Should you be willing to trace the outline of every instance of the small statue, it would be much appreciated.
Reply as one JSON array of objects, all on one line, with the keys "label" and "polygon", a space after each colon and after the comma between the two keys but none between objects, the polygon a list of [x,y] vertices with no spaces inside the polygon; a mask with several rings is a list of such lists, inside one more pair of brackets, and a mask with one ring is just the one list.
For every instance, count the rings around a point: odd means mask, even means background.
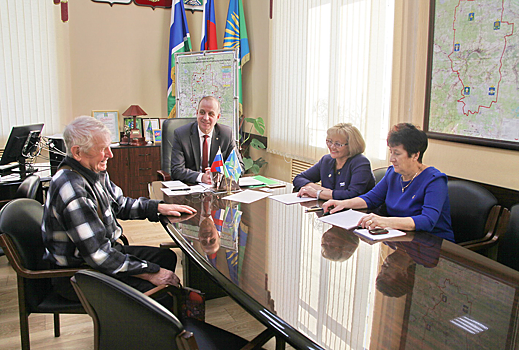
[{"label": "small statue", "polygon": [[124,128],[122,134],[123,134],[121,138],[120,145],[124,145],[125,146],[129,145],[130,139],[130,129],[128,125],[124,125]]}]

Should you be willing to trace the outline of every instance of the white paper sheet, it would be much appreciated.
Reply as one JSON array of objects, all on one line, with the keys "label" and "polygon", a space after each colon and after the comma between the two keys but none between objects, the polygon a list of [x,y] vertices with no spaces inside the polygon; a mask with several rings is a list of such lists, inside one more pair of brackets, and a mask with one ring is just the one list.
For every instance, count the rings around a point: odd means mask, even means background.
[{"label": "white paper sheet", "polygon": [[[349,209],[349,210],[321,217],[317,220],[336,226],[349,230],[353,228],[357,227],[359,221],[363,217],[368,214]],[[402,236],[406,234],[405,232],[388,228],[387,227],[388,233],[385,234],[373,235],[369,233],[369,230],[365,229],[358,229],[354,230],[354,232],[368,239],[373,240],[379,240]]]},{"label": "white paper sheet", "polygon": [[349,209],[351,210],[345,211],[320,217],[318,220],[336,226],[346,229],[350,229],[356,227],[358,224],[359,220],[368,214]]},{"label": "white paper sheet", "polygon": [[168,196],[177,196],[188,195],[194,192],[191,191],[189,190],[173,190],[169,188],[161,188],[161,192],[162,191]]},{"label": "white paper sheet", "polygon": [[317,200],[316,198],[306,197],[298,197],[298,192],[293,192],[295,193],[286,194],[271,196],[270,198],[285,204],[289,205],[297,203],[313,201]]},{"label": "white paper sheet", "polygon": [[163,181],[162,184],[168,188],[173,189],[187,189],[190,187],[181,181],[175,180],[172,181]]},{"label": "white paper sheet", "polygon": [[223,198],[224,199],[248,204],[262,199],[271,195],[271,194],[268,193],[251,190],[244,190],[246,191],[239,192],[228,196]]},{"label": "white paper sheet", "polygon": [[242,177],[240,178],[239,179],[239,185],[240,187],[245,186],[252,186],[265,185],[264,183],[251,177]]}]

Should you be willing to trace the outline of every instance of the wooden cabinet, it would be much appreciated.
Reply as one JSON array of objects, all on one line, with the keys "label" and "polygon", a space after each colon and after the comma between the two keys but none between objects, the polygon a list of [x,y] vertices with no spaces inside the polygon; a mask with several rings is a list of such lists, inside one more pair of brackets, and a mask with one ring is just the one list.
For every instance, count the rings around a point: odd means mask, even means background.
[{"label": "wooden cabinet", "polygon": [[108,161],[107,169],[111,180],[122,189],[125,196],[134,198],[143,197],[149,197],[148,184],[156,179],[156,171],[160,169],[161,164],[160,157],[160,145],[150,145],[141,147],[123,146],[112,146],[113,158]]}]

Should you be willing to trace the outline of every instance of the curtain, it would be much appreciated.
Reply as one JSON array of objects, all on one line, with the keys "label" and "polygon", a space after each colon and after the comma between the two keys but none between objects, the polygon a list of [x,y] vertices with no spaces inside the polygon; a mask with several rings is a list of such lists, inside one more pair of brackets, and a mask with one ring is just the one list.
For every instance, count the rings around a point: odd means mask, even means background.
[{"label": "curtain", "polygon": [[393,48],[394,0],[274,0],[272,25],[270,114],[269,123],[269,152],[291,158],[313,162],[327,152],[325,142],[327,129],[340,122],[352,122],[361,132],[367,144],[365,154],[371,161],[373,166],[387,165],[386,156],[386,138],[389,127],[392,58]]},{"label": "curtain", "polygon": [[60,20],[54,16],[53,2],[49,0],[45,1],[21,0],[0,0],[0,137],[0,147],[4,146],[12,126],[39,123],[44,122],[43,134],[48,135],[60,132],[58,88],[55,22]]}]

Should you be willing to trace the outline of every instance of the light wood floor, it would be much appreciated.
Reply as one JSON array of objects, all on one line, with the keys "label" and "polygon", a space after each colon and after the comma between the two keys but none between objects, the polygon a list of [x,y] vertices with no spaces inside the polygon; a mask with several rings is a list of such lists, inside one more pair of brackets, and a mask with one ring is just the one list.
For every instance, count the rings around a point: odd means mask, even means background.
[{"label": "light wood floor", "polygon": [[[52,315],[40,314],[29,315],[30,329],[31,349],[74,350],[88,350],[93,349],[93,326],[91,318],[87,315],[61,315],[61,335],[58,339],[54,337]],[[17,349],[21,348],[19,330],[18,305],[16,283],[16,275],[8,263],[6,257],[2,256],[0,260],[0,349],[6,350]],[[263,326],[228,297],[206,301],[206,321],[219,327],[250,340],[263,331],[265,327]],[[144,244],[157,247],[161,242],[167,242],[171,240],[159,223],[151,223],[147,221],[122,222],[124,231],[131,244]],[[266,344],[265,349],[275,349],[275,343],[273,339]],[[181,267],[177,266],[177,273],[181,279]],[[176,253],[180,257],[181,251],[175,248]]]}]

